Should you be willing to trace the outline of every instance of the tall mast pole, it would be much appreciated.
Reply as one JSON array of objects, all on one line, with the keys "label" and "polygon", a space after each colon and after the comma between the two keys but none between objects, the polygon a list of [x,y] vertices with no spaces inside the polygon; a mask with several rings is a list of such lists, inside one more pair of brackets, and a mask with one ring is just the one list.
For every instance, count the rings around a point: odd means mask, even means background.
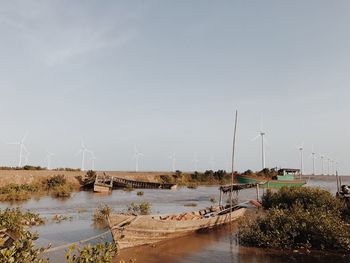
[{"label": "tall mast pole", "polygon": [[231,223],[232,205],[232,194],[233,190],[234,174],[234,167],[235,149],[236,140],[237,124],[238,116],[238,112],[236,109],[235,116],[234,129],[233,133],[232,150],[232,156],[231,177],[230,202],[230,221]]}]

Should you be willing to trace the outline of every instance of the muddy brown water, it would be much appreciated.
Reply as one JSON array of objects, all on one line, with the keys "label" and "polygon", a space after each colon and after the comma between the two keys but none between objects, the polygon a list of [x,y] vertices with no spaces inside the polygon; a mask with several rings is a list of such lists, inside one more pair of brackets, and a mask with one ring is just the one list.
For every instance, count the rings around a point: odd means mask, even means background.
[{"label": "muddy brown water", "polygon": [[[137,196],[137,190],[127,192],[117,189],[107,196],[90,192],[75,192],[70,199],[56,199],[46,196],[39,199],[32,199],[26,202],[13,204],[5,203],[0,203],[0,208],[13,207],[19,207],[36,212],[46,219],[45,225],[32,228],[32,230],[37,231],[40,237],[36,242],[37,246],[48,246],[55,247],[86,239],[107,232],[104,236],[88,242],[93,243],[112,240],[111,236],[107,229],[92,224],[92,214],[98,205],[105,204],[112,207],[114,211],[123,211],[132,202],[141,202],[146,201],[151,203],[152,213],[166,214],[197,210],[212,205],[210,198],[219,199],[218,186],[203,186],[196,189],[180,188],[176,190],[158,190],[144,189],[144,196]],[[119,262],[120,257],[126,260],[134,259],[138,262],[182,262],[265,262],[269,263],[282,262],[350,262],[350,257],[346,257],[323,253],[302,254],[290,252],[283,252],[264,249],[248,248],[240,246],[236,241],[237,225],[226,226],[211,230],[201,231],[185,237],[167,241],[151,246],[145,246],[123,250],[118,257],[115,262]],[[309,180],[308,185],[321,187],[335,193],[336,189],[335,179],[329,178],[322,180]],[[46,254],[52,262],[64,262],[65,248]],[[257,198],[255,189],[248,189],[239,192],[239,202]],[[56,223],[52,221],[52,217],[57,214],[71,216],[72,220]],[[184,205],[194,203],[198,206],[196,207]],[[343,181],[350,182],[350,176]]]}]

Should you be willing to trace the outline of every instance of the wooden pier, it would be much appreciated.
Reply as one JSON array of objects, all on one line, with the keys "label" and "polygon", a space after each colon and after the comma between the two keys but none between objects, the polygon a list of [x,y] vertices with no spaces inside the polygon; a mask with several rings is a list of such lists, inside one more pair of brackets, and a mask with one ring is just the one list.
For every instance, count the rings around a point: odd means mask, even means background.
[{"label": "wooden pier", "polygon": [[165,183],[147,182],[131,180],[122,178],[114,177],[109,176],[104,173],[103,177],[97,175],[94,184],[94,192],[108,192],[115,188],[125,188],[146,189],[174,189],[178,186],[175,184]]}]

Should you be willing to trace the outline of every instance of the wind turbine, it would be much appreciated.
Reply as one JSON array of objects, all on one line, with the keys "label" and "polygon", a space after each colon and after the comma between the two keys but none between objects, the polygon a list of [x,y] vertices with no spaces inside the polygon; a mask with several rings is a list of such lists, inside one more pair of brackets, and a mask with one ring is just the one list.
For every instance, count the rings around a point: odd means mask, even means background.
[{"label": "wind turbine", "polygon": [[302,143],[301,145],[297,147],[300,152],[300,159],[301,157],[300,162],[300,174],[303,175],[303,156],[304,144]]},{"label": "wind turbine", "polygon": [[325,159],[324,155],[322,155],[320,156],[321,160],[321,165],[322,171],[321,175],[324,175],[324,157]]},{"label": "wind turbine", "polygon": [[192,161],[194,164],[194,171],[197,171],[198,165],[199,159],[198,161],[197,154],[195,153]]},{"label": "wind turbine", "polygon": [[331,159],[329,158],[327,158],[327,164],[328,170],[327,171],[327,175],[330,175],[330,163]]},{"label": "wind turbine", "polygon": [[331,175],[334,175],[334,160],[331,159],[330,162],[330,168],[331,166],[330,171]]},{"label": "wind turbine", "polygon": [[139,168],[139,158],[144,156],[145,155],[137,150],[136,145],[134,148],[134,155],[136,163],[135,164],[135,171],[138,172]]},{"label": "wind turbine", "polygon": [[46,158],[47,162],[47,169],[50,170],[51,168],[51,157],[55,155],[55,154],[48,151],[47,152]]},{"label": "wind turbine", "polygon": [[[27,136],[27,132],[21,139],[19,142],[9,143],[7,144],[14,145],[18,145],[19,147],[19,158],[18,167],[21,167],[22,165],[23,154],[25,151],[28,155],[29,153],[24,143],[25,140]],[[28,161],[28,156],[26,156],[26,160]]]},{"label": "wind turbine", "polygon": [[176,160],[176,153],[174,152],[169,156],[169,160],[170,158],[172,162],[172,171],[175,172]]},{"label": "wind turbine", "polygon": [[312,163],[313,171],[312,175],[315,175],[315,166],[316,152],[315,154],[314,149],[312,146],[311,158],[312,156]]},{"label": "wind turbine", "polygon": [[262,169],[264,169],[266,167],[265,162],[265,142],[264,137],[266,134],[263,130],[263,121],[261,117],[260,130],[257,136],[252,139],[252,141],[254,141],[260,137],[261,137],[261,146],[262,148],[261,147],[262,161]]},{"label": "wind turbine", "polygon": [[81,147],[78,151],[77,155],[82,154],[82,160],[81,167],[81,171],[84,171],[85,161],[85,154],[90,152],[86,147],[82,139],[81,142]]},{"label": "wind turbine", "polygon": [[91,155],[90,162],[91,160],[91,170],[93,170],[94,172],[95,168],[95,160],[97,159],[93,151],[89,151],[89,152]]}]

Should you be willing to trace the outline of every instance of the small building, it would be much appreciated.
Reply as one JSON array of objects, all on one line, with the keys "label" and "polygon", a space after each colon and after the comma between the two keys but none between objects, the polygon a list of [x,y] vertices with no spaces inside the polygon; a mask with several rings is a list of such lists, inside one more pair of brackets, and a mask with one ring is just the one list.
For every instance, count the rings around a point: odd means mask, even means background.
[{"label": "small building", "polygon": [[283,169],[278,170],[277,180],[294,180],[296,175],[300,176],[300,169],[285,168],[281,168]]}]

